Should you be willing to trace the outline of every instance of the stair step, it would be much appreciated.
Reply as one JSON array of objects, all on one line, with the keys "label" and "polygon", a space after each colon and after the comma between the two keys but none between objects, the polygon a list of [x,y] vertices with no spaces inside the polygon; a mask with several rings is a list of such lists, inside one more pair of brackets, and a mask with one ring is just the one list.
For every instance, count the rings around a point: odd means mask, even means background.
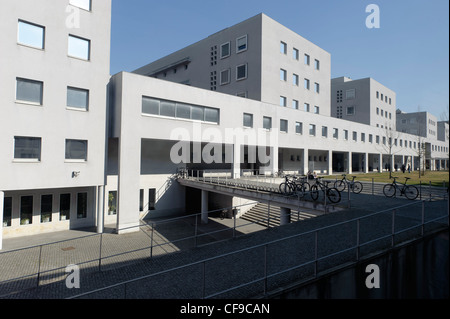
[{"label": "stair step", "polygon": [[[263,226],[267,226],[268,209],[268,205],[264,203],[259,203],[251,209],[240,217],[241,219],[255,223]],[[281,208],[276,206],[270,206],[269,221],[269,227],[276,227],[280,225],[280,214]],[[302,212],[298,215],[297,212],[291,212],[291,221],[294,222],[315,217],[317,215],[310,213],[306,212]]]}]

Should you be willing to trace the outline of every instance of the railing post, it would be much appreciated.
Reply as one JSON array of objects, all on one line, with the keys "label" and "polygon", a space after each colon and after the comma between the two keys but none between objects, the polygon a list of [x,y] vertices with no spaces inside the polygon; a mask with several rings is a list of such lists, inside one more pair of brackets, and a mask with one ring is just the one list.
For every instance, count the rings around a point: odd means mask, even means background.
[{"label": "railing post", "polygon": [[42,247],[43,245],[38,246],[40,247],[39,255],[39,259],[37,279],[37,287],[39,287],[40,283],[40,273],[41,263]]},{"label": "railing post", "polygon": [[423,200],[422,202],[421,208],[422,218],[421,232],[422,238],[424,235],[424,223],[425,225],[424,218],[425,207],[425,203]]},{"label": "railing post", "polygon": [[99,250],[99,271],[101,271],[101,267],[102,253],[102,241],[103,233],[100,233],[100,237]]},{"label": "railing post", "polygon": [[395,227],[395,216],[396,210],[394,210],[396,209],[392,210],[392,227],[391,242],[391,246],[394,247],[395,241],[394,243]]},{"label": "railing post", "polygon": [[152,225],[151,232],[151,239],[150,254],[150,258],[154,257],[153,256],[153,252],[154,240],[154,224],[155,226],[154,222],[150,225]]},{"label": "railing post", "polygon": [[270,228],[270,200],[268,203],[267,219],[267,228]]},{"label": "railing post", "polygon": [[419,186],[419,199],[422,200],[422,193],[421,184],[422,184],[420,181]]},{"label": "railing post", "polygon": [[196,249],[198,242],[197,243],[198,228],[198,214],[196,214],[195,217],[195,231],[194,242],[194,246]]},{"label": "railing post", "polygon": [[205,299],[206,285],[206,264],[205,266],[206,261],[203,261],[202,265],[203,271],[202,289],[202,299]]},{"label": "railing post", "polygon": [[432,199],[431,190],[431,181],[429,181],[429,197],[430,203]]},{"label": "railing post", "polygon": [[372,195],[374,195],[374,178],[372,178]]},{"label": "railing post", "polygon": [[357,219],[357,229],[356,246],[356,261],[359,261],[360,251],[360,219]]},{"label": "railing post", "polygon": [[315,231],[315,241],[314,264],[314,277],[317,278],[318,268],[318,231]]},{"label": "railing post", "polygon": [[265,296],[267,292],[267,248],[268,244],[267,243],[264,247],[264,293],[263,295]]}]

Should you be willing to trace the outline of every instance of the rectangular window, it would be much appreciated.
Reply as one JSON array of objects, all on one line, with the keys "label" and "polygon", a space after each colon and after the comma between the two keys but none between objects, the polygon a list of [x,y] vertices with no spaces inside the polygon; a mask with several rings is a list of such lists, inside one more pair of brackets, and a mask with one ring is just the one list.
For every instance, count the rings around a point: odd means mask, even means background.
[{"label": "rectangular window", "polygon": [[271,130],[272,126],[272,121],[271,117],[263,117],[263,128],[267,130]]},{"label": "rectangular window", "polygon": [[139,210],[141,213],[144,209],[144,189],[140,189],[139,196]]},{"label": "rectangular window", "polygon": [[73,108],[87,111],[89,107],[89,92],[88,90],[70,87],[68,87],[67,90],[67,106]]},{"label": "rectangular window", "polygon": [[220,116],[219,111],[218,109],[208,108],[206,108],[204,109],[205,113],[205,122],[209,122],[218,124],[220,120]]},{"label": "rectangular window", "polygon": [[156,208],[156,189],[152,188],[153,189],[149,189],[149,200],[148,209],[151,210],[155,210]]},{"label": "rectangular window", "polygon": [[333,137],[334,139],[338,139],[338,134],[339,136],[338,131],[338,130],[339,129],[335,128],[333,130]]},{"label": "rectangular window", "polygon": [[281,41],[280,44],[280,53],[285,54],[287,54],[287,44]]},{"label": "rectangular window", "polygon": [[159,115],[160,113],[160,101],[155,99],[144,97],[142,99],[142,113],[146,114],[150,114]]},{"label": "rectangular window", "polygon": [[328,137],[328,128],[326,126],[322,126],[322,137]]},{"label": "rectangular window", "polygon": [[299,101],[295,100],[293,100],[292,103],[292,108],[294,109],[298,109],[299,107]]},{"label": "rectangular window", "polygon": [[364,142],[365,142],[365,133],[361,133],[361,141]]},{"label": "rectangular window", "polygon": [[373,135],[371,134],[369,134],[369,143],[373,143]]},{"label": "rectangular window", "polygon": [[315,83],[314,85],[315,89],[315,93],[320,93],[320,84],[319,83]]},{"label": "rectangular window", "polygon": [[230,69],[225,70],[221,71],[220,76],[220,84],[223,85],[230,83]]},{"label": "rectangular window", "polygon": [[348,100],[355,99],[355,91],[356,93],[355,89],[348,89],[350,90],[346,90],[346,99]]},{"label": "rectangular window", "polygon": [[14,159],[23,159],[39,161],[41,160],[41,138],[31,137],[15,137],[14,152]]},{"label": "rectangular window", "polygon": [[283,119],[280,119],[280,132],[284,132],[287,133],[288,131],[288,121]]},{"label": "rectangular window", "polygon": [[68,54],[69,56],[85,60],[90,60],[90,40],[84,39],[76,36],[70,35],[69,34],[68,43]]},{"label": "rectangular window", "polygon": [[382,141],[383,145],[386,145],[386,137],[383,136]]},{"label": "rectangular window", "polygon": [[320,70],[320,61],[316,59],[315,62],[315,70]]},{"label": "rectangular window", "polygon": [[310,105],[308,103],[304,103],[304,110],[305,112],[309,112],[310,110]]},{"label": "rectangular window", "polygon": [[32,224],[33,208],[33,196],[22,196],[20,200],[20,223],[21,225],[25,225]]},{"label": "rectangular window", "polygon": [[310,124],[309,127],[309,135],[311,136],[315,136],[316,134],[316,126],[314,124]]},{"label": "rectangular window", "polygon": [[77,217],[78,219],[82,219],[87,218],[87,209],[88,205],[87,198],[87,193],[83,192],[85,193],[78,193],[77,196]]},{"label": "rectangular window", "polygon": [[228,42],[223,44],[220,47],[220,55],[221,59],[223,59],[230,56],[231,52],[230,48],[232,43]]},{"label": "rectangular window", "polygon": [[355,113],[355,108],[354,106],[350,106],[348,107],[347,108],[347,115],[354,115]]},{"label": "rectangular window", "polygon": [[47,223],[52,221],[53,200],[53,195],[42,195],[41,198],[41,223]]},{"label": "rectangular window", "polygon": [[293,59],[298,60],[299,60],[299,50],[295,48],[293,48]]},{"label": "rectangular window", "polygon": [[318,106],[314,106],[314,114],[319,114],[320,112],[320,108]]},{"label": "rectangular window", "polygon": [[379,99],[379,91],[376,91],[376,98]]},{"label": "rectangular window", "polygon": [[88,149],[88,141],[84,140],[75,140],[67,139],[66,141],[65,158],[67,160],[76,160],[87,161]]},{"label": "rectangular window", "polygon": [[175,117],[176,115],[176,105],[174,102],[170,101],[160,101],[160,115],[162,116]]},{"label": "rectangular window", "polygon": [[297,74],[293,74],[293,85],[294,85],[298,86],[299,84],[299,76]]},{"label": "rectangular window", "polygon": [[304,82],[304,88],[309,90],[310,88],[310,83],[309,79],[306,79],[305,77]]},{"label": "rectangular window", "polygon": [[109,191],[108,196],[108,215],[116,215],[117,213],[117,191]]},{"label": "rectangular window", "polygon": [[21,102],[34,103],[32,104],[42,105],[43,101],[43,82],[39,81],[30,80],[21,78],[16,78],[16,100]]},{"label": "rectangular window", "polygon": [[71,219],[70,218],[70,214],[71,198],[71,194],[61,194],[60,197],[60,220],[62,221]]},{"label": "rectangular window", "polygon": [[380,142],[380,138],[377,134],[376,139],[376,144],[379,144]]},{"label": "rectangular window", "polygon": [[9,227],[11,226],[12,216],[12,197],[4,197],[3,212],[3,227]]},{"label": "rectangular window", "polygon": [[236,80],[242,80],[247,78],[247,64],[243,64],[236,67]]},{"label": "rectangular window", "polygon": [[18,25],[18,43],[40,49],[44,49],[45,37],[45,28],[41,26],[23,21],[19,20]]},{"label": "rectangular window", "polygon": [[244,113],[243,116],[243,125],[244,127],[253,128],[253,114]]},{"label": "rectangular window", "polygon": [[192,105],[191,108],[191,119],[193,120],[204,121],[205,116],[204,113],[204,108],[200,106]]},{"label": "rectangular window", "polygon": [[91,11],[91,0],[71,0],[68,2],[72,5],[88,11]]},{"label": "rectangular window", "polygon": [[177,103],[176,106],[176,117],[178,118],[187,119],[191,119],[191,109],[190,105],[185,104],[181,103]]},{"label": "rectangular window", "polygon": [[247,35],[240,37],[236,39],[236,48],[237,48],[236,52],[239,53],[247,50]]},{"label": "rectangular window", "polygon": [[378,107],[376,109],[376,114],[379,115],[379,111],[380,111]]},{"label": "rectangular window", "polygon": [[303,124],[300,122],[296,122],[296,134],[303,134]]},{"label": "rectangular window", "polygon": [[280,80],[283,81],[287,81],[287,71],[283,69],[280,69]]},{"label": "rectangular window", "polygon": [[286,107],[287,105],[287,98],[283,96],[280,96],[280,106]]},{"label": "rectangular window", "polygon": [[356,143],[357,139],[357,132],[353,131],[352,136],[353,134],[353,141],[355,141]]},{"label": "rectangular window", "polygon": [[306,65],[310,65],[310,56],[307,54],[305,54],[304,57],[304,64]]},{"label": "rectangular window", "polygon": [[348,130],[344,130],[344,140],[348,140]]}]

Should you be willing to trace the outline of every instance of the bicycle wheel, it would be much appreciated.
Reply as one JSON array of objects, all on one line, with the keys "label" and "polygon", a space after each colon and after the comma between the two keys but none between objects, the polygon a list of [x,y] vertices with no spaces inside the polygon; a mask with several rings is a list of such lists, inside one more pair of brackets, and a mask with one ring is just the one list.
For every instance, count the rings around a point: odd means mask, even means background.
[{"label": "bicycle wheel", "polygon": [[343,180],[339,180],[334,183],[334,188],[335,188],[339,191],[341,192],[345,190],[346,188],[346,184]]},{"label": "bicycle wheel", "polygon": [[383,188],[383,192],[386,197],[393,197],[395,195],[396,191],[396,189],[394,185],[392,184],[386,184]]},{"label": "bicycle wheel", "polygon": [[419,192],[417,188],[414,186],[410,185],[405,187],[404,193],[407,199],[413,200],[417,198],[419,194]]},{"label": "bicycle wheel", "polygon": [[312,185],[311,188],[311,192],[310,190],[311,197],[313,200],[317,200],[319,196],[319,193],[317,185]]},{"label": "bicycle wheel", "polygon": [[292,192],[292,188],[290,184],[285,182],[281,183],[279,187],[280,193],[286,195],[290,195]]},{"label": "bicycle wheel", "polygon": [[353,193],[357,194],[361,193],[361,192],[363,188],[363,187],[362,183],[358,182],[354,182],[353,187],[352,189]]},{"label": "bicycle wheel", "polygon": [[335,203],[336,203],[340,202],[341,198],[341,195],[339,191],[335,188],[329,188],[327,191],[327,196],[330,202]]}]

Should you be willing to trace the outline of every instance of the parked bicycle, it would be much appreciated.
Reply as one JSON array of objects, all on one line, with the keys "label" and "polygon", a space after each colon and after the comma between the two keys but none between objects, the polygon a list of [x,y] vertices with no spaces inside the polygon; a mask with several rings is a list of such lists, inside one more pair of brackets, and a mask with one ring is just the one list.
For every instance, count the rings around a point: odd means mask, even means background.
[{"label": "parked bicycle", "polygon": [[280,193],[288,196],[296,194],[302,197],[310,190],[310,185],[307,181],[307,180],[306,176],[302,177],[298,177],[290,175],[286,175],[285,177],[285,181],[280,184],[279,187]]},{"label": "parked bicycle", "polygon": [[345,190],[348,185],[350,191],[351,189],[353,193],[358,194],[363,190],[363,186],[361,182],[357,181],[355,181],[356,176],[353,176],[352,180],[351,181],[346,178],[346,174],[342,174],[343,178],[340,180],[335,181],[334,186],[337,190],[341,192]]},{"label": "parked bicycle", "polygon": [[328,185],[331,182],[327,181],[322,181],[322,177],[318,177],[320,178],[316,178],[316,180],[315,184],[311,185],[311,189],[310,193],[313,200],[317,200],[319,196],[319,189],[325,194],[330,202],[334,203],[338,203],[341,199],[341,195],[339,191],[334,187],[329,188]]},{"label": "parked bicycle", "polygon": [[387,184],[383,187],[383,192],[386,197],[392,197],[396,195],[397,189],[400,193],[400,196],[405,195],[405,197],[411,200],[413,200],[417,198],[419,194],[418,188],[412,185],[406,185],[407,181],[411,178],[405,176],[405,183],[398,182],[395,180],[399,177],[390,177],[393,179],[393,183]]}]

